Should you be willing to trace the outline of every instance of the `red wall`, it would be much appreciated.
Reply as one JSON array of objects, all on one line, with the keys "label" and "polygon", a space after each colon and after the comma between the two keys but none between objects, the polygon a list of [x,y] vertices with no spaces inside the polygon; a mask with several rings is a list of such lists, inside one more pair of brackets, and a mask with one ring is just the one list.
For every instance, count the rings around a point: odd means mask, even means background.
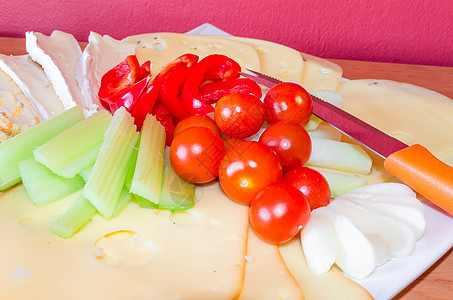
[{"label": "red wall", "polygon": [[303,1],[229,0],[218,1],[200,0],[109,0],[1,0],[0,5],[0,36],[23,37],[25,31],[32,30],[49,34],[54,28],[71,33],[79,40],[86,40],[90,30],[120,38],[137,33],[164,31],[184,32],[207,22],[235,35],[264,39],[281,43],[302,51],[323,57],[418,64],[449,66],[453,67],[453,0],[382,0],[378,1],[356,0],[307,0]]}]

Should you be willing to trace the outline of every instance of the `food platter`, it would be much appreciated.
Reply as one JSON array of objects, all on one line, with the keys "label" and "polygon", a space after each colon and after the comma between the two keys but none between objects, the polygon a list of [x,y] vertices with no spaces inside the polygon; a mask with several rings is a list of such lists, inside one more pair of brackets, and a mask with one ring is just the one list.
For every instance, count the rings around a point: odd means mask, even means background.
[{"label": "food platter", "polygon": [[[371,276],[364,280],[358,281],[358,283],[367,289],[375,299],[385,299],[393,297],[428,268],[453,246],[453,240],[451,234],[453,230],[453,222],[450,218],[434,208],[426,206],[426,214],[427,226],[425,235],[417,244],[415,252],[411,257],[399,260],[394,259],[390,262],[383,266],[378,268]],[[221,35],[226,33],[208,24],[206,24],[190,32],[193,34],[214,34]]]}]

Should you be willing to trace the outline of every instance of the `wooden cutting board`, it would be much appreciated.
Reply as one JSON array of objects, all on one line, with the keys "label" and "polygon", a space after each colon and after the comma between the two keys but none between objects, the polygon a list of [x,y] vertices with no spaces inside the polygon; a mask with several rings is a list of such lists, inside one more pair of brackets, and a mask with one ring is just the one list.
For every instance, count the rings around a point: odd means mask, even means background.
[{"label": "wooden cutting board", "polygon": [[[409,83],[424,87],[441,93],[453,99],[453,67],[448,67],[428,66],[401,64],[370,62],[346,60],[333,59],[330,60],[340,65],[344,71],[343,77],[350,79],[386,79]],[[399,294],[394,298],[399,300],[430,299],[449,299],[453,298],[453,249],[450,249],[444,256],[417,279]],[[0,53],[14,55],[26,54],[25,47],[25,39],[21,38],[14,38],[0,37]],[[87,43],[81,43],[82,47]]]}]

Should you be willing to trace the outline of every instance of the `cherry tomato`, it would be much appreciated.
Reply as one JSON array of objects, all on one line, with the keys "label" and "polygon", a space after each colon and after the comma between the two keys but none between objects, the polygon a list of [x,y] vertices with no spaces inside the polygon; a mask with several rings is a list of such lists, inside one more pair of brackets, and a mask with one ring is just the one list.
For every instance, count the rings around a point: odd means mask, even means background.
[{"label": "cherry tomato", "polygon": [[263,239],[269,242],[277,244],[285,242],[289,240],[297,234],[309,220],[310,212],[310,206],[305,196],[297,189],[291,186],[284,184],[271,184],[260,191],[252,202],[250,208],[250,221],[253,228],[258,235]]},{"label": "cherry tomato", "polygon": [[211,129],[219,135],[220,135],[220,132],[214,120],[208,116],[206,115],[192,115],[186,118],[185,118],[178,123],[174,131],[174,136],[185,129],[191,127],[199,126],[201,127],[205,127]]},{"label": "cherry tomato", "polygon": [[291,122],[277,122],[268,127],[261,135],[259,139],[259,142],[263,143],[272,148],[276,152],[280,159],[284,173],[294,168],[302,166],[306,164],[310,157],[312,149],[311,138],[305,129],[297,123]]},{"label": "cherry tomato", "polygon": [[236,138],[246,138],[251,136],[257,132],[261,128],[264,123],[264,112],[261,100],[254,95],[242,93],[232,93],[220,98],[216,105],[214,115],[215,121],[220,130],[228,136]]},{"label": "cherry tomato", "polygon": [[328,183],[324,176],[317,171],[313,169],[306,167],[300,167],[292,170],[285,174],[281,182],[290,185],[298,189],[305,195],[308,200],[310,204],[311,210],[315,209],[319,207],[326,206],[330,203],[331,191]]},{"label": "cherry tomato", "polygon": [[261,143],[253,141],[244,141],[231,148],[225,155],[220,164],[219,173],[219,177],[220,183],[223,189],[229,197],[238,202],[246,204],[250,204],[260,190],[270,184],[280,182],[282,177],[282,168],[278,157],[272,149]]},{"label": "cherry tomato", "polygon": [[209,128],[201,127],[190,127],[180,132],[173,140],[170,150],[170,159],[173,167],[177,174],[186,180],[196,183],[205,183],[214,180],[218,175],[220,162],[225,153],[223,142],[219,135]]},{"label": "cherry tomato", "polygon": [[277,85],[271,88],[266,95],[264,99],[265,118],[268,123],[271,124],[281,121],[294,122],[304,126],[308,123],[312,110],[313,103],[311,98],[307,91],[301,86],[297,84],[289,82],[285,82]]},{"label": "cherry tomato", "polygon": [[225,152],[226,152],[236,145],[244,141],[244,140],[236,138],[228,138],[224,140],[223,140],[225,148]]}]

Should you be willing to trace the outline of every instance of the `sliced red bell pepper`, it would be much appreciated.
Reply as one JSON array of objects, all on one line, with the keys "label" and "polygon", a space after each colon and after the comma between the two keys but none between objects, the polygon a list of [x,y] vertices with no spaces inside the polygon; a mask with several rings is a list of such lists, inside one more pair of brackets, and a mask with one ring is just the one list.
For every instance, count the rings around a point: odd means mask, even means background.
[{"label": "sliced red bell pepper", "polygon": [[149,59],[148,61],[144,62],[140,67],[140,79],[142,79],[151,74],[151,63]]},{"label": "sliced red bell pepper", "polygon": [[220,81],[211,83],[200,87],[199,92],[201,101],[208,103],[214,103],[222,97],[229,94],[234,93],[245,93],[252,94],[260,99],[262,95],[262,91],[259,85],[254,81],[250,79],[246,78],[238,78],[233,80],[225,81]]},{"label": "sliced red bell pepper", "polygon": [[154,106],[152,113],[160,123],[164,126],[166,134],[166,146],[170,146],[173,139],[173,136],[176,125],[178,121],[167,109],[162,103],[159,103]]},{"label": "sliced red bell pepper", "polygon": [[103,75],[101,79],[101,83],[100,88],[98,95],[100,99],[107,99],[130,87],[136,83],[141,77],[141,72],[140,65],[135,55],[130,55],[123,61]]},{"label": "sliced red bell pepper", "polygon": [[166,78],[169,75],[174,71],[180,68],[184,67],[191,68],[195,65],[197,64],[199,58],[198,56],[193,54],[188,53],[180,56],[174,60],[168,63],[162,67],[158,75],[154,78],[153,83],[153,84],[158,85],[162,84],[162,83]]},{"label": "sliced red bell pepper", "polygon": [[195,65],[192,71],[188,77],[184,85],[181,97],[182,104],[187,111],[192,114],[205,114],[213,112],[214,108],[209,104],[207,104],[201,99],[199,90],[203,83],[207,81],[220,81],[218,80],[226,81],[235,79],[239,77],[239,72],[241,69],[240,65],[232,59],[226,56],[217,54],[213,54],[202,59],[199,63]]},{"label": "sliced red bell pepper", "polygon": [[136,101],[142,94],[150,80],[149,75],[138,82],[131,86],[107,98],[100,98],[100,101],[103,106],[113,114],[115,111],[121,107],[125,107],[127,111],[130,111],[132,107]]},{"label": "sliced red bell pepper", "polygon": [[159,92],[159,88],[152,84],[147,87],[146,91],[145,91],[137,100],[130,111],[131,115],[135,120],[134,122],[138,130],[140,130],[147,115],[152,112],[155,105],[158,100]]}]

